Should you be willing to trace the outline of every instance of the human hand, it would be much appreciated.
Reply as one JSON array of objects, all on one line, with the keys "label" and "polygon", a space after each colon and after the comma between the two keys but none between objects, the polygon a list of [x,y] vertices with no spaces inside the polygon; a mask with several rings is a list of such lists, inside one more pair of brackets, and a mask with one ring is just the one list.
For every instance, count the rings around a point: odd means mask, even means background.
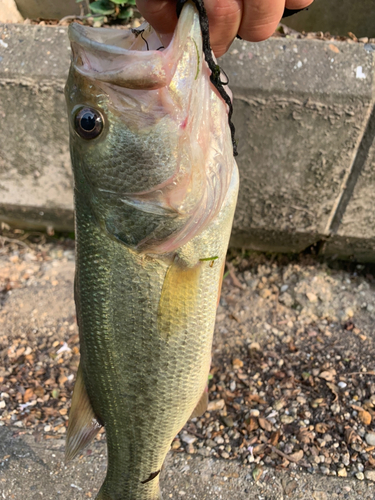
[{"label": "human hand", "polygon": [[[281,19],[285,8],[293,10],[303,9],[311,4],[313,0],[205,0],[205,6],[209,20],[211,45],[217,58],[226,52],[237,34],[245,40],[254,42],[264,40],[272,35]],[[177,22],[176,9],[176,0],[137,0],[137,5],[141,13],[145,18],[159,33],[164,34],[172,33]]]}]

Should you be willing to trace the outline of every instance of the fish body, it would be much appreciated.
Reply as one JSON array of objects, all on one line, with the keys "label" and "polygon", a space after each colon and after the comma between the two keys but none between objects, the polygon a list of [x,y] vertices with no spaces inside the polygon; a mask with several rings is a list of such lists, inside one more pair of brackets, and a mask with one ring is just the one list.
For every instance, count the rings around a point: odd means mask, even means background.
[{"label": "fish body", "polygon": [[81,346],[81,360],[70,412],[66,455],[71,459],[94,437],[100,426],[105,425],[108,453],[108,472],[97,498],[101,500],[155,500],[160,498],[159,473],[173,439],[194,412],[204,411],[216,310],[238,190],[238,172],[233,157],[226,105],[211,86],[208,69],[203,58],[199,18],[193,6],[187,3],[182,12],[173,38],[165,50],[157,50],[163,43],[147,23],[136,32],[85,28],[77,25],[70,28],[73,57],[66,93],[70,123],[70,144],[75,183],[76,233],[76,265],[75,296]]}]

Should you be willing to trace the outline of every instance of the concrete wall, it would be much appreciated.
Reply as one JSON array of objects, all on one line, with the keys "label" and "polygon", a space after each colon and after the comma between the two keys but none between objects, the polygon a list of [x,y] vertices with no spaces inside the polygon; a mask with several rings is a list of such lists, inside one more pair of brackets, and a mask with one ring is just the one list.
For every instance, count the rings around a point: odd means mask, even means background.
[{"label": "concrete wall", "polygon": [[[73,221],[72,212],[73,205],[72,178],[68,145],[68,129],[63,90],[70,59],[70,49],[65,28],[50,28],[34,26],[9,25],[3,29],[4,37],[3,42],[0,46],[0,132],[0,217],[4,220],[21,224],[25,222],[45,226],[53,226],[59,229],[71,229]],[[63,212],[65,218],[59,218]]]},{"label": "concrete wall", "polygon": [[16,2],[18,9],[24,18],[28,18],[35,19],[39,18],[50,19],[60,19],[69,15],[79,15],[81,11],[81,4],[84,8],[86,3],[79,4],[74,0],[53,1],[51,0],[16,0]]},{"label": "concrete wall", "polygon": [[[375,261],[375,218],[372,200],[375,196],[375,148],[373,144],[375,116],[372,112],[374,96],[374,46],[368,45],[276,38],[258,44],[236,41],[221,63],[230,78],[230,85],[235,97],[234,103],[238,142],[241,185],[231,245],[270,251],[299,251],[319,242],[326,253]],[[69,46],[65,28],[8,25],[4,27],[4,45],[0,43],[0,114],[4,119],[0,120],[0,219],[17,224],[72,230],[72,181],[68,149],[67,125],[63,89],[69,64]]]},{"label": "concrete wall", "polygon": [[[329,235],[336,208],[352,168],[357,148],[364,132],[372,105],[373,81],[372,67],[373,59],[362,46],[343,43],[332,44],[308,40],[273,39],[261,44],[237,43],[236,47],[225,59],[224,66],[231,79],[231,87],[235,96],[235,122],[237,126],[239,143],[239,163],[241,175],[241,187],[233,234],[233,243],[264,249],[299,251]],[[357,79],[357,68],[361,68],[365,77]]]},{"label": "concrete wall", "polygon": [[349,31],[353,33],[358,37],[375,37],[375,4],[374,0],[315,0],[308,9],[289,18],[284,19],[282,22],[294,29],[298,31],[315,32],[320,31],[325,32],[329,32],[334,35],[347,35]]}]

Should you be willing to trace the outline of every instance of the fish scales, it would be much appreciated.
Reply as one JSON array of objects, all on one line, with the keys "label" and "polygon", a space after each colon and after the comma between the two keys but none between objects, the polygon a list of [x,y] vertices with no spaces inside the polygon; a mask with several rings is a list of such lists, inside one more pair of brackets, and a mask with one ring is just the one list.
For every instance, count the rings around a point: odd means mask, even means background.
[{"label": "fish scales", "polygon": [[[113,498],[144,500],[155,499],[158,489],[157,480],[141,484],[150,474],[159,470],[174,437],[188,419],[204,390],[209,372],[214,318],[212,312],[216,307],[222,260],[218,259],[212,268],[206,262],[201,274],[195,315],[184,323],[178,318],[171,318],[181,333],[172,337],[167,344],[155,331],[159,301],[167,267],[151,261],[146,264],[135,254],[112,240],[103,248],[102,235],[92,215],[77,202],[77,225],[82,222],[77,251],[77,270],[79,293],[86,307],[78,306],[79,321],[90,335],[81,335],[81,352],[88,392],[96,414],[106,427],[109,466],[106,486],[109,491],[121,494],[132,491],[135,496],[113,496]],[[214,255],[223,254],[229,235],[227,230],[223,235],[221,244],[208,247],[205,240],[200,243]],[[210,232],[221,231],[224,220],[232,217],[232,207],[228,206]],[[211,240],[216,243],[216,236],[211,235]],[[143,317],[137,318],[141,310]],[[203,240],[203,234],[196,239]]]},{"label": "fish scales", "polygon": [[[194,8],[188,3],[184,8],[175,34],[166,52],[166,71],[171,71],[171,78],[166,86],[161,69],[158,74],[162,81],[157,88],[156,77],[142,74],[134,91],[134,78],[129,84],[128,75],[119,77],[108,61],[104,59],[102,70],[90,73],[97,62],[99,48],[90,42],[94,35],[80,27],[71,29],[73,62],[66,90],[71,127],[71,152],[75,182],[76,230],[76,265],[75,296],[80,338],[81,358],[77,386],[72,400],[67,441],[67,457],[72,458],[91,440],[102,424],[106,430],[108,455],[107,475],[97,498],[101,500],[155,500],[160,498],[159,473],[172,441],[192,414],[205,392],[210,368],[212,339],[223,270],[238,191],[238,172],[231,153],[232,147],[225,106],[209,84],[209,73],[202,62],[199,20]],[[194,95],[175,87],[184,79],[199,87]],[[150,47],[155,33],[146,26],[145,31]],[[196,128],[196,141],[191,148],[186,142]],[[147,180],[138,172],[148,163]],[[170,116],[176,111],[179,115],[174,129]],[[129,139],[139,136],[133,143],[134,153],[129,152]],[[135,108],[139,109],[141,126],[134,119]],[[141,92],[154,93],[147,103]],[[104,44],[106,35],[99,29],[100,44]],[[205,152],[205,143],[198,145],[202,137],[209,141]],[[201,114],[205,109],[212,115],[210,119]],[[164,91],[165,86],[172,95],[172,101]],[[130,85],[133,93],[122,93]],[[133,36],[133,45],[140,37]],[[109,72],[116,81],[111,83]]]}]

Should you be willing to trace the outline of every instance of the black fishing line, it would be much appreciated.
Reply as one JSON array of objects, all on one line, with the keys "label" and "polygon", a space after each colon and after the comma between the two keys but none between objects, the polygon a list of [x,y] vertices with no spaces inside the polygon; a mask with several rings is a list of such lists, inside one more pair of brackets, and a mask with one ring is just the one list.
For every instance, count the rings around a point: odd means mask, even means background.
[{"label": "black fishing line", "polygon": [[[221,70],[219,66],[215,62],[212,55],[212,51],[210,43],[209,30],[209,24],[207,14],[204,5],[204,0],[189,0],[193,2],[198,11],[203,42],[203,50],[205,58],[211,72],[210,80],[217,90],[222,98],[228,106],[229,110],[228,115],[228,121],[231,132],[234,157],[238,155],[237,147],[237,143],[235,139],[235,128],[232,122],[233,106],[230,98],[223,86],[228,84],[228,82],[222,82],[220,78]],[[184,5],[188,0],[177,0],[177,17],[179,17]]]},{"label": "black fishing line", "polygon": [[[135,29],[131,29],[131,31],[137,38],[140,35],[142,39],[145,42],[146,46],[148,52],[149,50],[149,45],[147,41],[144,37],[143,35],[144,31],[143,29],[141,30]],[[163,48],[165,47],[160,47]],[[157,50],[159,50],[158,48]]]},{"label": "black fishing line", "polygon": [[224,85],[228,85],[229,83],[229,78],[227,74],[226,73],[223,68],[221,68],[221,72],[222,72],[226,79],[226,82],[221,81],[221,84]]},{"label": "black fishing line", "polygon": [[141,33],[141,37],[144,42],[146,43],[147,51],[149,51],[149,45],[147,41],[144,37],[143,35],[144,31],[144,29]]}]

